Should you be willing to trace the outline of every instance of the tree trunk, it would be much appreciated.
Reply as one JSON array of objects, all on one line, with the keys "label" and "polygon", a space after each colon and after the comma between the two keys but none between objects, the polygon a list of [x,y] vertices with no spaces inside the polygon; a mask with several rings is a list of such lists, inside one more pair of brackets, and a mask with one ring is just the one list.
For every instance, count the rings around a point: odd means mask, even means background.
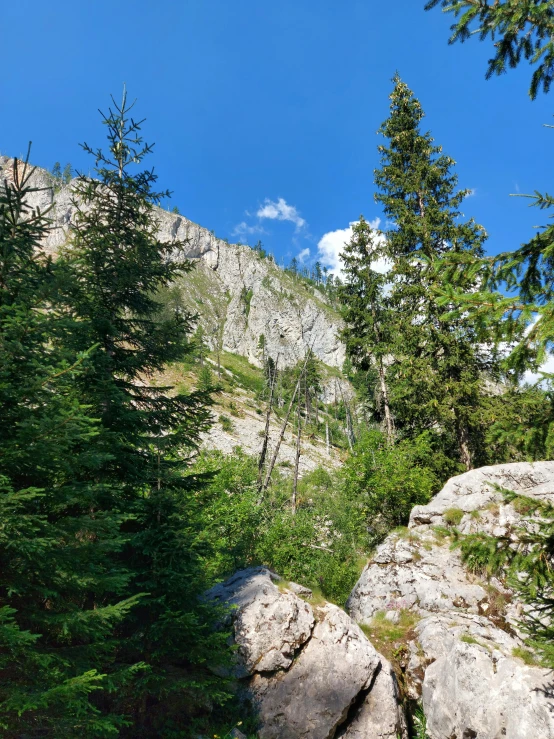
[{"label": "tree trunk", "polygon": [[469,444],[469,434],[467,425],[457,420],[456,423],[456,430],[459,450],[461,462],[463,463],[468,471],[473,469],[473,460]]},{"label": "tree trunk", "polygon": [[291,411],[299,389],[300,382],[298,380],[293,395],[289,404],[285,418],[282,425],[275,449],[266,474],[263,484],[260,491],[261,495],[267,489],[271,475],[277,459],[280,448],[290,416]]},{"label": "tree trunk", "polygon": [[273,376],[271,380],[269,400],[266,414],[266,418],[264,434],[264,439],[260,456],[258,468],[258,488],[261,489],[263,477],[263,471],[266,457],[269,438],[269,430],[271,413],[274,393],[274,389],[276,384],[277,370],[279,358],[278,354],[274,367]]},{"label": "tree trunk", "polygon": [[346,401],[342,388],[342,386],[339,382],[339,386],[341,393],[342,398],[345,408],[347,437],[350,449],[352,452],[355,439],[351,415],[349,406]]},{"label": "tree trunk", "polygon": [[296,512],[297,500],[297,491],[299,467],[301,444],[301,424],[300,401],[299,399],[297,406],[297,437],[296,448],[295,465],[291,508],[294,516]]},{"label": "tree trunk", "polygon": [[326,430],[326,448],[327,456],[330,456],[330,443],[329,426],[328,421],[325,422]]},{"label": "tree trunk", "polygon": [[381,391],[383,399],[384,412],[387,432],[387,438],[390,445],[392,443],[394,435],[394,426],[388,399],[388,388],[387,388],[385,371],[382,358],[380,357],[378,361],[379,369],[379,375]]},{"label": "tree trunk", "polygon": [[260,502],[264,492],[268,487],[272,472],[275,465],[288,422],[293,405],[298,393],[298,402],[300,405],[300,391],[301,379],[305,371],[311,347],[306,354],[303,366],[292,397],[278,438],[277,444],[268,468],[264,482],[260,491]]}]

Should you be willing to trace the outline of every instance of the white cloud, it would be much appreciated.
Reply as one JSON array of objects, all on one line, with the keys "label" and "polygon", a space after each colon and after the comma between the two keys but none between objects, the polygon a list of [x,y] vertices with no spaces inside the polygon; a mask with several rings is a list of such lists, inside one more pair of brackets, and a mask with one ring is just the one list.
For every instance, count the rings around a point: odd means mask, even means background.
[{"label": "white cloud", "polygon": [[258,224],[250,225],[243,221],[236,225],[232,232],[232,236],[236,236],[243,237],[250,235],[259,234],[263,234],[267,233],[263,227]]},{"label": "white cloud", "polygon": [[298,257],[297,257],[300,263],[304,263],[309,257],[310,255],[310,249],[308,248],[304,248],[299,252]]},{"label": "white cloud", "polygon": [[477,195],[477,189],[475,188],[469,188],[468,191],[468,195],[467,193],[466,197],[473,197]]},{"label": "white cloud", "polygon": [[[323,235],[318,244],[318,257],[324,266],[328,267],[330,272],[334,273],[335,275],[342,276],[342,263],[340,256],[345,244],[350,241],[353,232],[352,228],[356,222],[351,222],[347,228],[335,230],[327,233]],[[385,259],[380,259],[375,262],[374,269],[378,272],[385,274],[389,268]],[[381,220],[377,218],[369,224],[374,229],[378,229]]]},{"label": "white cloud", "polygon": [[279,198],[276,202],[266,198],[263,205],[257,211],[256,216],[260,219],[267,219],[285,221],[289,221],[295,224],[297,230],[303,228],[306,224],[305,220],[300,216],[295,206],[289,205],[283,198]]}]

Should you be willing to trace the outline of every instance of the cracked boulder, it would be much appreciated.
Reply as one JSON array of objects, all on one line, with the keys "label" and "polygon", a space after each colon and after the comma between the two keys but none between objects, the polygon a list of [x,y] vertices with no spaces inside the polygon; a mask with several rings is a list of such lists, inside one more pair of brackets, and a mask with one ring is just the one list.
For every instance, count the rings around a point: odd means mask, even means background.
[{"label": "cracked boulder", "polygon": [[483,580],[467,571],[456,548],[445,534],[455,525],[461,535],[481,532],[493,536],[511,537],[515,542],[522,518],[516,505],[506,502],[499,487],[541,501],[554,503],[554,462],[508,464],[474,470],[449,480],[443,489],[428,505],[414,507],[408,529],[391,533],[377,550],[363,572],[348,601],[349,612],[356,621],[370,624],[377,613],[385,613],[388,620],[395,621],[402,610],[411,611],[421,618],[415,629],[416,637],[406,644],[407,654],[403,683],[409,698],[423,701],[429,739],[554,739],[554,674],[533,664],[533,657],[522,640],[517,626],[524,606],[500,580]]},{"label": "cracked boulder", "polygon": [[315,607],[295,593],[301,592],[304,598],[309,598],[310,591],[283,580],[265,568],[251,568],[238,573],[209,592],[209,597],[235,607],[231,614],[238,651],[237,672],[258,714],[260,739],[332,739],[337,736],[395,739],[406,736],[403,714],[395,679],[386,660],[379,655],[356,623],[341,609],[329,603]]},{"label": "cracked boulder", "polygon": [[395,674],[389,662],[382,657],[380,668],[366,696],[351,711],[351,718],[337,735],[346,739],[396,739],[407,734],[407,730],[404,713],[398,711],[400,700],[399,688]]},{"label": "cracked boulder", "polygon": [[237,573],[225,582],[216,586],[208,593],[208,597],[233,607],[233,622],[234,638],[238,648],[238,656],[235,674],[239,677],[251,675],[255,672],[270,672],[289,667],[297,650],[310,638],[315,621],[312,607],[293,592],[281,592],[274,582],[277,578],[273,573],[263,568],[251,568]]},{"label": "cracked boulder", "polygon": [[425,619],[416,628],[423,660],[430,663],[426,666],[422,689],[422,702],[427,721],[427,729],[430,739],[472,738],[485,739],[525,739],[532,737],[543,739],[554,739],[554,683],[552,670],[528,665],[512,654],[523,647],[520,640],[491,625],[485,617],[460,617],[453,619],[442,615]]}]

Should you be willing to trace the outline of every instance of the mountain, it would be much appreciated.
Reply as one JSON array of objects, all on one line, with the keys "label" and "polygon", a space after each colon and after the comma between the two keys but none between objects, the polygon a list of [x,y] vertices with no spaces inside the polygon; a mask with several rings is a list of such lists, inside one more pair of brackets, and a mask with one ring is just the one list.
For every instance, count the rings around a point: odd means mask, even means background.
[{"label": "mountain", "polygon": [[[309,348],[319,360],[322,377],[320,401],[334,409],[336,427],[336,405],[342,400],[352,399],[352,388],[341,372],[345,357],[345,347],[336,336],[342,325],[340,317],[323,292],[308,281],[280,269],[272,259],[247,246],[228,243],[181,215],[156,207],[160,240],[185,243],[177,255],[194,261],[195,268],[176,282],[163,298],[186,307],[196,313],[212,356],[207,359],[211,365],[221,364],[222,392],[217,396],[214,411],[214,425],[204,441],[206,447],[230,453],[238,445],[250,454],[259,454],[265,424],[260,393],[264,380],[262,369],[264,356],[274,358],[280,368],[292,366],[304,358]],[[67,240],[71,224],[75,216],[74,194],[75,180],[65,183],[46,170],[35,167],[31,183],[35,189],[29,204],[49,213],[53,226],[45,242],[46,251],[54,256]],[[323,431],[317,436],[303,440],[300,473],[305,472],[322,463],[340,463],[340,450],[333,451],[336,439],[331,431],[330,445],[326,444]],[[171,367],[156,381],[176,386],[193,387],[197,376],[189,368]],[[294,459],[296,441],[291,431],[286,431],[279,457],[283,468],[291,467]],[[4,155],[0,160],[0,181],[12,177],[12,160]],[[281,420],[274,417],[270,424],[269,454],[279,433]]]},{"label": "mountain", "polygon": [[[328,367],[341,369],[345,358],[345,348],[336,336],[342,322],[322,291],[279,268],[270,257],[263,257],[248,246],[228,243],[216,237],[214,233],[182,216],[157,207],[156,213],[159,223],[159,237],[165,241],[186,242],[181,254],[196,262],[196,269],[178,283],[184,301],[197,312],[211,348],[216,350],[217,334],[221,332],[223,349],[247,358],[254,365],[261,366],[260,337],[264,335],[267,354],[280,361],[281,366],[290,366],[303,358],[308,348]],[[31,184],[37,188],[30,205],[50,210],[53,228],[46,241],[46,249],[54,255],[66,239],[75,211],[72,201],[75,181],[65,184],[44,169],[35,168]],[[0,179],[11,177],[11,160],[4,156],[0,158]]]}]

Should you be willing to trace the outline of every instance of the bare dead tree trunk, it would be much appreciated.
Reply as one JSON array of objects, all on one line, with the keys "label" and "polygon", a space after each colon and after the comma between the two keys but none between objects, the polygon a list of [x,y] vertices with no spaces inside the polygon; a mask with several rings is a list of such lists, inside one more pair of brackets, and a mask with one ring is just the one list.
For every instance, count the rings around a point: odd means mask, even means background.
[{"label": "bare dead tree trunk", "polygon": [[297,492],[301,446],[301,422],[300,401],[299,399],[297,406],[297,433],[296,448],[295,465],[291,506],[293,516],[296,512],[297,502]]},{"label": "bare dead tree trunk", "polygon": [[289,419],[291,411],[299,389],[300,382],[298,381],[296,385],[284,420],[280,432],[275,449],[268,467],[264,481],[260,491],[261,495],[267,489],[272,472],[279,454],[280,446],[282,442]]},{"label": "bare dead tree trunk", "polygon": [[353,429],[352,420],[349,406],[346,401],[342,388],[341,384],[339,382],[339,387],[341,392],[341,396],[345,407],[347,437],[350,449],[352,452],[355,439]]},{"label": "bare dead tree trunk", "polygon": [[330,446],[329,425],[327,419],[325,423],[326,429],[326,448],[327,456],[330,456]]},{"label": "bare dead tree trunk", "polygon": [[387,438],[390,445],[392,443],[394,435],[394,426],[389,404],[388,395],[388,388],[387,388],[385,371],[382,358],[380,357],[378,361],[380,385],[383,399],[383,403],[386,427],[387,429]]},{"label": "bare dead tree trunk", "polygon": [[261,489],[263,478],[263,473],[268,446],[270,421],[277,375],[279,356],[278,354],[274,367],[273,375],[270,386],[270,393],[266,415],[266,418],[264,434],[264,439],[260,455],[258,469],[258,489]]},{"label": "bare dead tree trunk", "polygon": [[300,380],[307,364],[308,355],[307,353],[300,376],[297,382],[282,425],[275,449],[273,454],[262,486],[260,492],[260,500],[268,486],[279,452],[289,419],[296,397],[300,390]]}]

